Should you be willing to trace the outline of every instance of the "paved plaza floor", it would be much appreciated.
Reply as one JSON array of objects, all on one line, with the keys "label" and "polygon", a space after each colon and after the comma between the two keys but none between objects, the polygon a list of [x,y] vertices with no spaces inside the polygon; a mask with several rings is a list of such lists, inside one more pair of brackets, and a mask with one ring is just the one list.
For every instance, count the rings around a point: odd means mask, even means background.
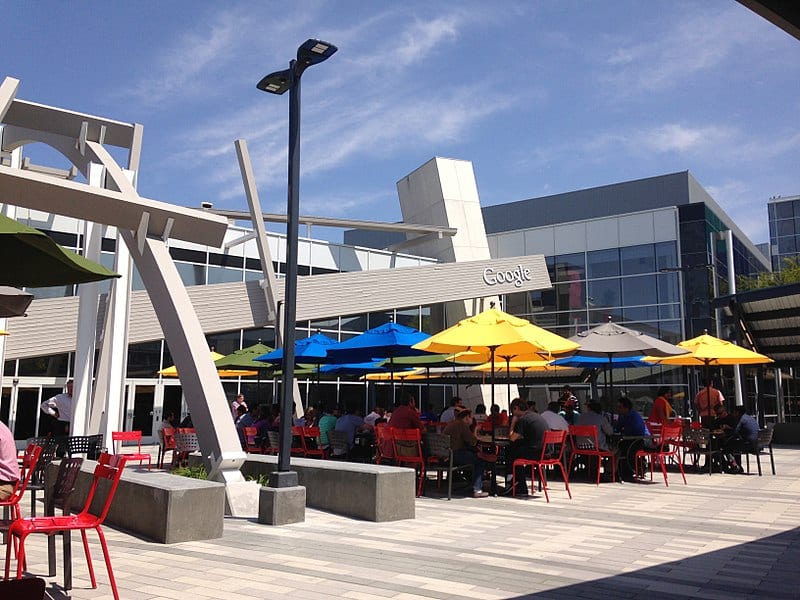
[{"label": "paved plaza floor", "polygon": [[[153,544],[109,527],[105,528],[121,597],[128,600],[161,599],[206,599],[249,600],[272,598],[311,600],[326,598],[387,599],[616,598],[620,599],[701,598],[732,600],[744,598],[800,599],[800,448],[776,448],[777,476],[772,476],[765,460],[765,476],[687,473],[687,486],[672,472],[668,489],[657,474],[653,483],[600,484],[573,481],[573,500],[568,499],[561,481],[553,481],[548,505],[542,495],[524,499],[505,497],[444,499],[424,497],[417,500],[415,520],[384,523],[362,522],[308,509],[304,523],[281,527],[263,526],[254,520],[227,518],[222,539],[169,545]],[[96,536],[89,534],[100,587],[92,591],[79,541],[73,539],[75,580],[72,592],[63,592],[60,563],[58,577],[47,578],[49,598],[88,599],[112,597]],[[44,536],[33,536],[28,542],[29,572],[41,576],[47,574]]]}]

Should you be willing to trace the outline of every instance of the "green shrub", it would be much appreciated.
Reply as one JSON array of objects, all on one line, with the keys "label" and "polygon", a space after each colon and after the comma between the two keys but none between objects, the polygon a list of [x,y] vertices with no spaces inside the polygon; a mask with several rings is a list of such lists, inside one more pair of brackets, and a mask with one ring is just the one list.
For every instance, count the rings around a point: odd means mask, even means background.
[{"label": "green shrub", "polygon": [[197,466],[179,466],[172,471],[172,474],[187,477],[204,480],[208,479],[208,474],[204,466],[199,465]]}]

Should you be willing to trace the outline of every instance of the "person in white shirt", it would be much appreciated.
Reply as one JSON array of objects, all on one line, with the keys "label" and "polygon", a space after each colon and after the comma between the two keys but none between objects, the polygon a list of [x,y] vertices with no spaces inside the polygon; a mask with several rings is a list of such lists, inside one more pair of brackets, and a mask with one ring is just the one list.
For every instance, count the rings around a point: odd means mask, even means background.
[{"label": "person in white shirt", "polygon": [[556,400],[548,404],[547,410],[543,411],[541,415],[550,430],[567,431],[569,428],[569,424],[559,413],[559,404]]},{"label": "person in white shirt", "polygon": [[249,410],[247,405],[243,394],[238,394],[235,399],[235,400],[231,402],[231,408],[232,416],[235,422],[239,416],[237,410],[239,406],[244,406],[245,411]]},{"label": "person in white shirt", "polygon": [[583,426],[589,426],[594,425],[597,429],[599,449],[608,451],[610,448],[608,444],[607,436],[613,434],[613,427],[606,418],[602,415],[602,406],[597,402],[591,401],[588,405],[589,410],[579,415],[577,424]]},{"label": "person in white shirt", "polygon": [[57,422],[54,433],[55,436],[69,435],[72,415],[72,403],[73,381],[69,380],[66,384],[66,392],[58,394],[41,403],[40,407],[41,411],[55,418]]},{"label": "person in white shirt", "polygon": [[449,423],[455,419],[456,412],[458,412],[463,408],[463,400],[459,397],[455,396],[450,399],[450,406],[442,412],[439,421],[443,423]]},{"label": "person in white shirt", "polygon": [[386,412],[382,406],[375,406],[373,410],[364,418],[364,423],[374,427],[377,420],[379,419],[383,419]]}]

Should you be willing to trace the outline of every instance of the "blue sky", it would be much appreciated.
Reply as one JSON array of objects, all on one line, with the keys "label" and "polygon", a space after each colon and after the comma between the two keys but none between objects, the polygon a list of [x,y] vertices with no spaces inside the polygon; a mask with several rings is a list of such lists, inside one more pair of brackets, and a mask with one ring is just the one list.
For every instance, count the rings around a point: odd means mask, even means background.
[{"label": "blue sky", "polygon": [[265,73],[285,68],[301,42],[312,36],[337,44],[340,51],[327,62],[307,71],[303,80],[301,214],[393,221],[401,219],[394,183],[435,155],[473,161],[482,204],[490,205],[688,169],[756,243],[768,240],[765,202],[770,196],[800,194],[800,43],[732,0],[681,1],[375,2],[345,0],[280,2],[6,2],[2,4],[0,74],[21,79],[20,98],[144,125],[144,147],[138,187],[143,196],[193,207],[206,200],[221,208],[247,209],[232,141],[242,137],[248,142],[264,210],[285,213],[288,96],[276,97],[256,91],[255,84]]}]

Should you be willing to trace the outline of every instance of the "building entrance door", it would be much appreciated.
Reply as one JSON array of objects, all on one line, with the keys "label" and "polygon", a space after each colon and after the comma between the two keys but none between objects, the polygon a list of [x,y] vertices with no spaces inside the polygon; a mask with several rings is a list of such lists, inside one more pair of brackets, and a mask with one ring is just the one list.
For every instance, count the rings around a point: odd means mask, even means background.
[{"label": "building entrance door", "polygon": [[153,443],[154,427],[154,412],[156,396],[156,385],[152,384],[143,384],[133,383],[128,386],[128,395],[126,401],[126,407],[125,430],[138,430],[142,432],[143,441]]}]

